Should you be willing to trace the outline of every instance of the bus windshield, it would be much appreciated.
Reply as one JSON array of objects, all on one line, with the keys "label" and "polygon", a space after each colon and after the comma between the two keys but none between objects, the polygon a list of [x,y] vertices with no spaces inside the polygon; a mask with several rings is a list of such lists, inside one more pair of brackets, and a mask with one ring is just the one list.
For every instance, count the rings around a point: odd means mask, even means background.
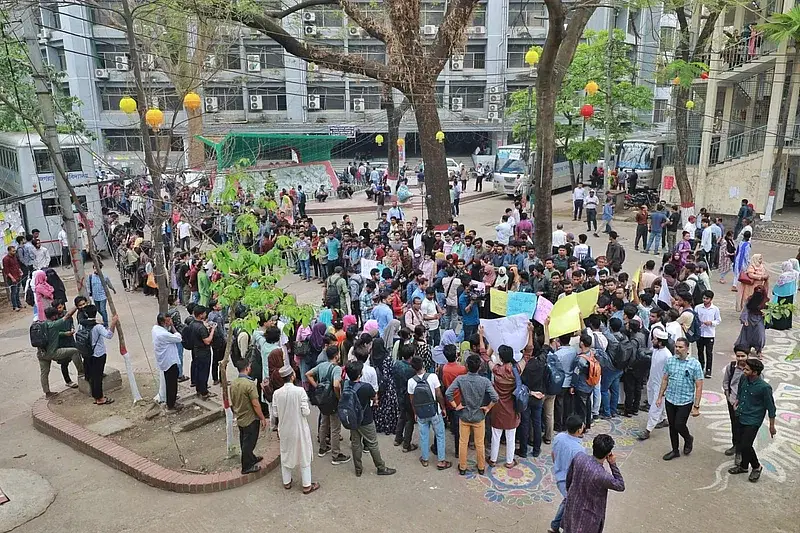
[{"label": "bus windshield", "polygon": [[526,173],[526,167],[524,159],[524,152],[522,147],[510,146],[498,148],[495,163],[495,167],[494,171],[500,173],[507,173],[522,174]]},{"label": "bus windshield", "polygon": [[617,164],[619,168],[642,170],[652,170],[654,162],[653,155],[654,145],[646,142],[626,141],[622,143],[619,158]]}]

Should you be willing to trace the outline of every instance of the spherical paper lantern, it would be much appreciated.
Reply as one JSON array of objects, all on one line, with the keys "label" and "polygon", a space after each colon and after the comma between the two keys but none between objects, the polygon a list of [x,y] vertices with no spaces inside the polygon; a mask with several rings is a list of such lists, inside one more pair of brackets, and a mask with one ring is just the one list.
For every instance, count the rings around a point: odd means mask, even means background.
[{"label": "spherical paper lantern", "polygon": [[151,108],[146,112],[145,119],[148,125],[153,129],[157,129],[163,124],[164,120],[164,113],[160,110],[156,108]]},{"label": "spherical paper lantern", "polygon": [[539,62],[539,53],[533,49],[529,49],[526,53],[524,59],[527,64],[532,67]]},{"label": "spherical paper lantern", "polygon": [[445,138],[445,136],[444,132],[440,130],[439,132],[438,130],[435,136],[436,140],[440,143],[443,143]]},{"label": "spherical paper lantern", "polygon": [[399,138],[397,141],[397,145],[402,148],[405,144],[405,142],[404,138]]},{"label": "spherical paper lantern", "polygon": [[692,110],[695,106],[695,102],[691,100],[687,100],[689,101],[686,101],[685,106],[687,110]]},{"label": "spherical paper lantern", "polygon": [[672,81],[673,85],[679,85],[681,82],[680,77],[676,76]]},{"label": "spherical paper lantern", "polygon": [[128,114],[136,112],[137,108],[137,104],[135,100],[129,96],[125,96],[119,101],[119,106],[120,110]]},{"label": "spherical paper lantern", "polygon": [[585,90],[588,95],[593,96],[598,92],[599,88],[598,84],[597,83],[593,81],[589,81],[585,86]]},{"label": "spherical paper lantern", "polygon": [[190,111],[195,111],[201,108],[201,98],[197,93],[193,92],[188,92],[185,96],[183,100],[183,104],[186,109]]},{"label": "spherical paper lantern", "polygon": [[594,111],[594,110],[593,106],[589,104],[586,104],[581,107],[580,111],[580,115],[585,119],[589,118],[593,115]]},{"label": "spherical paper lantern", "polygon": [[705,80],[709,78],[709,73],[704,71],[702,73],[701,71],[700,78],[704,80]]},{"label": "spherical paper lantern", "polygon": [[375,141],[378,146],[380,146],[382,145],[384,141],[384,137],[380,134],[379,134],[375,136]]}]

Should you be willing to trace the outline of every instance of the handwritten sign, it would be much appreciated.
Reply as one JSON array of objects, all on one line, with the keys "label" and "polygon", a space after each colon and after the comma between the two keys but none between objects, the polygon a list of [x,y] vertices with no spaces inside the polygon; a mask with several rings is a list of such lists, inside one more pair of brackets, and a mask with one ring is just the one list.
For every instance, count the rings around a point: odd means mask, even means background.
[{"label": "handwritten sign", "polygon": [[491,287],[490,294],[490,311],[498,315],[503,316],[507,316],[508,297],[509,293]]},{"label": "handwritten sign", "polygon": [[537,295],[532,293],[514,292],[510,292],[508,295],[507,316],[511,316],[519,314],[524,314],[531,319],[537,307]]},{"label": "handwritten sign", "polygon": [[580,310],[577,298],[577,294],[573,293],[557,301],[551,310],[550,317],[549,333],[551,338],[574,332],[580,330],[582,326],[580,319]]},{"label": "handwritten sign", "polygon": [[575,293],[580,311],[584,318],[588,317],[592,314],[594,314],[596,305],[599,295],[599,286],[596,286],[588,290],[577,293]]},{"label": "handwritten sign", "polygon": [[543,297],[539,297],[537,301],[536,309],[534,313],[534,319],[541,324],[544,325],[547,318],[550,314],[553,307],[553,304],[548,299]]},{"label": "handwritten sign", "polygon": [[370,272],[374,269],[378,269],[382,273],[384,269],[388,268],[382,263],[374,260],[370,260],[362,258],[360,261],[361,263],[361,273],[368,276]]},{"label": "handwritten sign", "polygon": [[486,340],[489,345],[496,353],[501,345],[506,345],[511,347],[514,352],[514,359],[517,361],[521,360],[523,348],[527,345],[527,339],[528,335],[527,326],[529,318],[523,314],[494,319],[481,319],[480,322],[484,329],[484,335]]}]

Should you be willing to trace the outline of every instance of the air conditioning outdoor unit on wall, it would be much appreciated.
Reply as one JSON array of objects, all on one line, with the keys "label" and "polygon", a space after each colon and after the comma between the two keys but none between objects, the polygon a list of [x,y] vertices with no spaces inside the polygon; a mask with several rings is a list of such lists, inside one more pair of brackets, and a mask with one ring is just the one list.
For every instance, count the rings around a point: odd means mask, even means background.
[{"label": "air conditioning outdoor unit on wall", "polygon": [[489,103],[493,103],[497,104],[501,103],[502,97],[500,94],[490,94],[489,97]]},{"label": "air conditioning outdoor unit on wall", "polygon": [[263,110],[263,100],[262,95],[249,95],[250,106],[250,110],[254,111],[258,111]]},{"label": "air conditioning outdoor unit on wall", "polygon": [[463,97],[452,97],[451,100],[451,110],[454,111],[462,111],[463,109]]},{"label": "air conditioning outdoor unit on wall", "polygon": [[204,101],[205,105],[205,111],[209,113],[215,113],[219,111],[218,102],[218,97],[205,97]]},{"label": "air conditioning outdoor unit on wall", "polygon": [[321,110],[321,101],[319,95],[309,95],[308,98],[308,106],[307,106],[309,110]]},{"label": "air conditioning outdoor unit on wall", "polygon": [[127,55],[120,55],[114,57],[115,69],[119,71],[129,71],[129,61]]},{"label": "air conditioning outdoor unit on wall", "polygon": [[316,36],[317,34],[317,26],[312,24],[313,25],[308,25],[304,26],[304,34],[307,36]]},{"label": "air conditioning outdoor unit on wall", "polygon": [[361,28],[351,26],[351,27],[348,28],[348,35],[351,37],[355,37],[359,38],[362,37],[362,32]]},{"label": "air conditioning outdoor unit on wall", "polygon": [[487,116],[488,119],[491,120],[496,120],[500,118],[499,115],[499,113],[495,112],[489,112]]},{"label": "air conditioning outdoor unit on wall", "polygon": [[425,25],[422,29],[422,34],[428,36],[432,36],[436,35],[438,31],[438,27],[434,25]]},{"label": "air conditioning outdoor unit on wall", "polygon": [[365,99],[363,98],[354,98],[353,101],[353,111],[356,112],[364,112],[365,110]]},{"label": "air conditioning outdoor unit on wall", "polygon": [[155,69],[155,56],[152,54],[145,54],[140,57],[141,64],[141,68],[145,70],[151,70]]},{"label": "air conditioning outdoor unit on wall", "polygon": [[247,64],[247,72],[260,72],[261,68],[260,55],[256,54],[250,54],[246,56]]},{"label": "air conditioning outdoor unit on wall", "polygon": [[307,11],[303,13],[302,17],[304,22],[315,22],[316,18],[315,14],[316,13]]},{"label": "air conditioning outdoor unit on wall", "polygon": [[464,66],[463,65],[463,56],[454,56],[451,60],[451,70],[454,71],[459,71],[463,70]]},{"label": "air conditioning outdoor unit on wall", "polygon": [[95,78],[101,80],[105,80],[109,79],[109,73],[108,69],[95,69]]},{"label": "air conditioning outdoor unit on wall", "polygon": [[489,112],[498,112],[499,110],[499,105],[497,104],[489,104],[488,109]]},{"label": "air conditioning outdoor unit on wall", "polygon": [[217,63],[216,56],[212,54],[207,57],[204,61],[204,68],[207,69],[214,69],[217,67]]}]

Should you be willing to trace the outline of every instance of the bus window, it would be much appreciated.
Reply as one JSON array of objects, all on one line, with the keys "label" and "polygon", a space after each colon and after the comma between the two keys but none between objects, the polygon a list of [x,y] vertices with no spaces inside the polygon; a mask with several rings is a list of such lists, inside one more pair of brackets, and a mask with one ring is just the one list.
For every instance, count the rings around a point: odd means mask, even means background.
[{"label": "bus window", "polygon": [[655,169],[661,169],[662,167],[662,156],[659,156],[656,158]]},{"label": "bus window", "polygon": [[[66,148],[62,149],[62,154],[67,172],[78,172],[82,171],[82,167],[79,148]],[[49,153],[45,150],[35,150],[34,155],[37,174],[49,174],[54,172],[51,163]]]}]

